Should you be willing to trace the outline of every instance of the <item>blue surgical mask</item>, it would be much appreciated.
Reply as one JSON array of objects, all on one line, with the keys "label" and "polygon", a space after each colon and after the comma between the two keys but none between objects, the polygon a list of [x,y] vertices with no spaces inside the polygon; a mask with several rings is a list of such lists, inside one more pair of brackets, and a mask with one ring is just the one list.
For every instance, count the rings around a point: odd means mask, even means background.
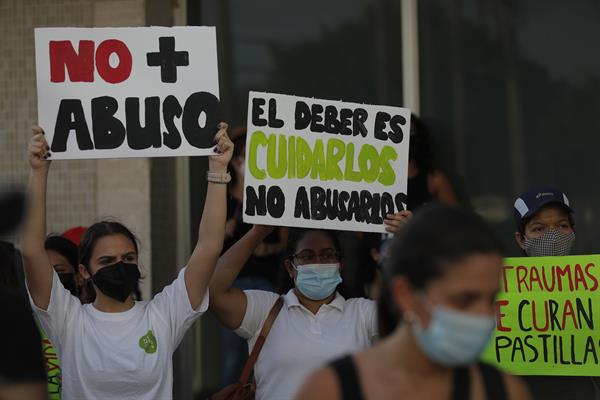
[{"label": "blue surgical mask", "polygon": [[495,316],[479,315],[456,311],[443,307],[433,307],[429,326],[424,330],[418,322],[413,323],[413,331],[422,350],[430,359],[444,366],[451,367],[467,365],[478,359],[481,353],[488,343],[495,327]]},{"label": "blue surgical mask", "polygon": [[296,287],[303,295],[312,300],[321,300],[326,298],[331,295],[342,281],[339,269],[339,263],[333,264],[308,264],[295,267],[297,274],[295,282]]}]

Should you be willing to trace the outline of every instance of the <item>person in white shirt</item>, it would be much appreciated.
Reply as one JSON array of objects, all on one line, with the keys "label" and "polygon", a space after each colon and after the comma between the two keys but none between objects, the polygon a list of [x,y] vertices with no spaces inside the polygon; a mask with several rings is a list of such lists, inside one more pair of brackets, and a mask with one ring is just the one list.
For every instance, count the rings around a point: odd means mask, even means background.
[{"label": "person in white shirt", "polygon": [[[336,235],[333,231],[312,229],[292,229],[289,236],[284,264],[288,274],[294,282],[294,287],[283,296],[284,304],[273,325],[256,363],[254,372],[257,388],[256,398],[274,400],[292,399],[300,384],[311,371],[342,355],[366,348],[372,344],[377,335],[377,323],[375,302],[362,298],[346,299],[335,290],[341,282],[340,270],[342,266],[340,248]],[[210,285],[211,299],[210,309],[222,324],[247,340],[251,352],[269,312],[280,295],[271,292],[256,290],[241,291],[233,286],[235,279],[254,250],[274,228],[269,226],[255,226],[219,259]],[[385,220],[392,231],[396,231],[406,220],[405,214],[396,214]],[[264,269],[277,267],[265,264]]]},{"label": "person in white shirt", "polygon": [[140,275],[138,267],[138,246],[135,236],[124,226],[115,222],[105,221],[94,224],[86,232],[80,245],[79,270],[84,278],[92,281],[96,294],[94,303],[83,305],[63,287],[44,250],[46,227],[46,190],[49,165],[47,154],[49,149],[41,128],[33,127],[34,134],[28,149],[31,171],[29,185],[29,198],[22,238],[22,249],[27,285],[32,306],[42,328],[56,348],[63,372],[63,399],[172,399],[172,355],[189,327],[208,307],[208,286],[223,244],[226,209],[226,186],[227,176],[227,166],[232,154],[233,146],[227,135],[227,124],[221,123],[215,137],[216,151],[209,159],[209,182],[202,220],[199,227],[199,239],[186,267],[182,269],[174,282],[149,301],[134,302],[132,293],[135,289]]}]

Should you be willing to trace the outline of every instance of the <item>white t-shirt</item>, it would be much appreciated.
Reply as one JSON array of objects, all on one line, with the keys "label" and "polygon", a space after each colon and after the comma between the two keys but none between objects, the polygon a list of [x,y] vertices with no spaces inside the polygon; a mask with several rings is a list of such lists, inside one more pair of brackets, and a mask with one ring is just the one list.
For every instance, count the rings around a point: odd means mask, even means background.
[{"label": "white t-shirt", "polygon": [[[323,305],[315,315],[301,305],[292,288],[284,297],[284,304],[268,336],[255,366],[255,376],[257,387],[256,399],[281,400],[292,400],[299,387],[310,372],[343,355],[369,347],[377,335],[376,305],[373,301],[362,298],[344,299],[338,292],[331,303]],[[271,308],[279,296],[268,291],[250,290],[245,292],[247,299],[247,308],[242,324],[236,331],[238,335],[248,340],[250,352],[254,345]]]},{"label": "white t-shirt", "polygon": [[50,302],[47,310],[40,309],[29,299],[42,328],[55,347],[60,360],[63,378],[62,396],[64,400],[77,399],[172,399],[172,355],[190,326],[208,307],[208,291],[197,311],[191,308],[185,284],[184,267],[172,284],[166,287],[150,301],[135,302],[134,308],[120,313],[107,313],[99,311],[91,304],[83,305],[63,287],[56,273],[54,272]]}]

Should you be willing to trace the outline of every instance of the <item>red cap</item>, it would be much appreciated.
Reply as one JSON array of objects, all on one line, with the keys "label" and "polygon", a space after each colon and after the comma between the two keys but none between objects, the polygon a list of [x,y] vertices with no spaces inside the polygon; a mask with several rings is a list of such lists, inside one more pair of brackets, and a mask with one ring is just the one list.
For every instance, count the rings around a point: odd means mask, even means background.
[{"label": "red cap", "polygon": [[69,229],[67,231],[63,232],[62,236],[66,238],[78,246],[79,246],[81,238],[86,230],[88,229],[86,228],[81,226],[77,226]]}]

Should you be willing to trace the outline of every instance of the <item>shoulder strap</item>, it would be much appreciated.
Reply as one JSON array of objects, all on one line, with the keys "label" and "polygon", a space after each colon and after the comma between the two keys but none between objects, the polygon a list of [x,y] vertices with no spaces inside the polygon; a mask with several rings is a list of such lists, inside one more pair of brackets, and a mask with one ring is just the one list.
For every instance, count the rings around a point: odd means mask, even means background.
[{"label": "shoulder strap", "polygon": [[342,400],[362,400],[363,398],[358,375],[354,361],[351,355],[349,355],[336,360],[330,364],[330,366],[337,376],[342,392]]},{"label": "shoulder strap", "polygon": [[492,366],[486,364],[480,363],[479,365],[479,369],[481,373],[485,390],[487,400],[506,400],[507,398],[506,390],[504,382],[502,378],[502,373]]},{"label": "shoulder strap", "polygon": [[283,305],[283,297],[280,296],[272,307],[264,323],[261,331],[251,352],[247,361],[244,366],[239,382],[243,385],[247,383],[262,348],[273,324],[279,313]]},{"label": "shoulder strap", "polygon": [[454,369],[453,374],[453,387],[452,400],[462,400],[469,399],[470,395],[470,380],[469,371],[468,367],[460,367]]}]

